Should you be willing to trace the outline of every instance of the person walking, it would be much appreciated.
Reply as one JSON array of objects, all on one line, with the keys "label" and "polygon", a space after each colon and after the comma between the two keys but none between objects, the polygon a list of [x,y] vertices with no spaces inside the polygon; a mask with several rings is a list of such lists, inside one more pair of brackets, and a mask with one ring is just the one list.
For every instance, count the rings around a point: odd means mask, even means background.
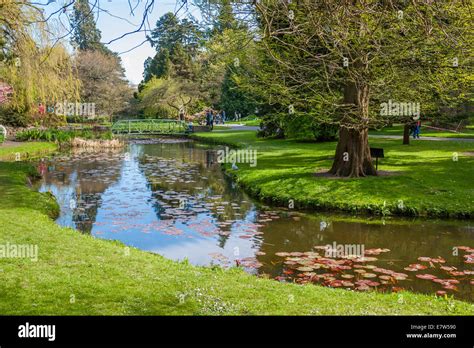
[{"label": "person walking", "polygon": [[206,112],[206,126],[210,126],[211,120],[211,114],[210,109],[207,109]]},{"label": "person walking", "polygon": [[210,128],[212,132],[214,125],[214,114],[211,110],[210,113]]},{"label": "person walking", "polygon": [[418,139],[420,138],[421,124],[421,120],[417,120],[415,125],[413,135],[414,139]]}]

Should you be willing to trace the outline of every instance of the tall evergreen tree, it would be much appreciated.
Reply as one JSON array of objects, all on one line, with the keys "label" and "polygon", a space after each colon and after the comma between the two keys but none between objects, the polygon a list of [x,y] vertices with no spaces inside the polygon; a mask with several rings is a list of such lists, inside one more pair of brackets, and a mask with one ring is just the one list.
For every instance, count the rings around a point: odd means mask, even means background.
[{"label": "tall evergreen tree", "polygon": [[80,50],[107,50],[104,45],[100,42],[101,38],[101,34],[100,30],[96,28],[96,24],[94,20],[94,15],[92,10],[90,7],[88,0],[77,0],[74,5],[74,10],[70,17],[73,30],[72,33],[71,44]]}]

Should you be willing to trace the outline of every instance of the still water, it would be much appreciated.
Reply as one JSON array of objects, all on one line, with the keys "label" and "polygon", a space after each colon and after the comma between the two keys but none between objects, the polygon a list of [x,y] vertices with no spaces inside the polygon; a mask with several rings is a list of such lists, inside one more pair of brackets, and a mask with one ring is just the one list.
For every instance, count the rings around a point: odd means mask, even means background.
[{"label": "still water", "polygon": [[44,177],[39,190],[53,192],[62,209],[57,223],[103,239],[118,240],[125,244],[177,260],[187,259],[196,265],[218,265],[222,267],[243,267],[247,272],[281,281],[318,284],[358,291],[397,291],[404,289],[422,293],[438,293],[474,302],[474,227],[470,221],[437,221],[398,219],[366,218],[352,219],[346,216],[326,214],[321,215],[298,212],[285,208],[268,207],[252,200],[222,173],[214,147],[184,140],[156,139],[152,142],[136,140],[123,149],[111,151],[78,151],[63,153],[37,164]]}]

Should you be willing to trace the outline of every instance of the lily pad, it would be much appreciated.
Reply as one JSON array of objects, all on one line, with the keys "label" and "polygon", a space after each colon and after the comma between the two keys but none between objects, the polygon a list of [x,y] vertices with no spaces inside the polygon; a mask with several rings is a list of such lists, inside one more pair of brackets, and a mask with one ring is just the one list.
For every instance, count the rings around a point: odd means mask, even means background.
[{"label": "lily pad", "polygon": [[297,268],[295,269],[302,272],[309,272],[313,270],[313,268],[305,266],[302,266]]},{"label": "lily pad", "polygon": [[345,274],[341,275],[341,278],[347,279],[351,279],[354,278],[354,275],[348,274]]},{"label": "lily pad", "polygon": [[454,276],[463,276],[465,275],[463,271],[452,271],[448,273],[451,275]]},{"label": "lily pad", "polygon": [[450,272],[451,271],[457,270],[457,268],[456,267],[446,266],[440,266],[440,269]]},{"label": "lily pad", "polygon": [[430,280],[436,279],[437,277],[431,274],[417,274],[416,277],[421,279]]}]

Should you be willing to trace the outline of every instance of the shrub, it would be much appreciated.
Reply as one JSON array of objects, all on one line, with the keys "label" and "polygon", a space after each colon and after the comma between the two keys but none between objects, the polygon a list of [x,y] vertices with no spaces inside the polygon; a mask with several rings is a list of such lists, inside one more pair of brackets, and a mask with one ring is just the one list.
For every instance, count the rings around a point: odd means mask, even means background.
[{"label": "shrub", "polygon": [[338,126],[333,125],[318,123],[316,118],[314,116],[303,113],[288,114],[284,113],[278,113],[276,114],[271,114],[264,117],[261,124],[261,131],[259,131],[258,136],[265,137],[290,138],[304,140],[329,141],[337,140],[338,130]]},{"label": "shrub", "polygon": [[53,142],[64,143],[69,142],[73,139],[77,137],[89,140],[99,139],[104,140],[110,140],[114,137],[111,131],[103,132],[95,132],[90,129],[82,130],[71,130],[49,129],[44,130],[38,129],[30,129],[25,131],[19,132],[16,136],[17,140],[24,141],[39,140]]}]

